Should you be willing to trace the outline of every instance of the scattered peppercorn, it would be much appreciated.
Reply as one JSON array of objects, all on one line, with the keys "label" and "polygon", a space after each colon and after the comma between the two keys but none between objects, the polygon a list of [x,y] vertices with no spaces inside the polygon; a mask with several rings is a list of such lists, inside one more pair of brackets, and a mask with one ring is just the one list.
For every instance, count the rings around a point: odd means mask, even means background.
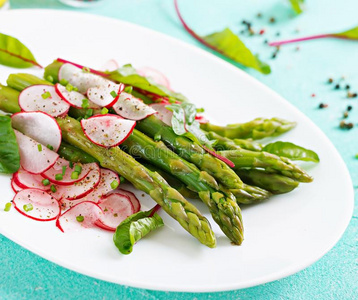
[{"label": "scattered peppercorn", "polygon": [[350,105],[348,106],[347,107],[347,111],[351,111],[353,107]]},{"label": "scattered peppercorn", "polygon": [[343,115],[343,118],[348,118],[349,114],[348,111],[345,111]]},{"label": "scattered peppercorn", "polygon": [[341,129],[351,129],[355,126],[354,125],[353,123],[347,123],[343,120],[344,121],[341,121],[339,126],[340,126]]},{"label": "scattered peppercorn", "polygon": [[345,88],[348,90],[350,89],[350,85],[347,84]]},{"label": "scattered peppercorn", "polygon": [[275,21],[276,21],[274,17],[271,17],[269,20],[270,23],[275,23]]},{"label": "scattered peppercorn", "polygon": [[319,106],[320,109],[327,108],[328,106],[328,104],[322,103],[320,103]]},{"label": "scattered peppercorn", "polygon": [[294,49],[297,51],[301,50],[300,49],[300,47],[298,46]]},{"label": "scattered peppercorn", "polygon": [[340,84],[336,84],[334,88],[336,89],[340,89]]},{"label": "scattered peppercorn", "polygon": [[264,44],[268,44],[268,40],[266,38],[264,41]]},{"label": "scattered peppercorn", "polygon": [[316,97],[316,94],[314,93],[310,95],[312,96],[310,97]]},{"label": "scattered peppercorn", "polygon": [[262,28],[259,32],[260,35],[263,35],[265,32],[264,28],[263,30]]},{"label": "scattered peppercorn", "polygon": [[347,94],[347,98],[357,98],[358,94],[357,96],[357,93],[352,93],[348,92]]},{"label": "scattered peppercorn", "polygon": [[261,12],[260,14],[259,12],[257,15],[257,18],[261,18],[262,16]]},{"label": "scattered peppercorn", "polygon": [[329,84],[333,83],[333,79],[331,78],[329,78],[328,81]]}]

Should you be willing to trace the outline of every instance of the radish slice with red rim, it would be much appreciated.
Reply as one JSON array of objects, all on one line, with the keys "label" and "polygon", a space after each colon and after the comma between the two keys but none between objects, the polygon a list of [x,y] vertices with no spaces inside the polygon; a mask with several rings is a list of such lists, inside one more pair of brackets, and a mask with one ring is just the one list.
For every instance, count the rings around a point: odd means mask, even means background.
[{"label": "radish slice with red rim", "polygon": [[111,72],[117,70],[119,68],[119,64],[118,63],[115,59],[110,59],[112,60],[109,60],[102,66],[100,70],[106,72]]},{"label": "radish slice with red rim", "polygon": [[134,120],[140,120],[145,118],[156,113],[156,111],[152,108],[141,101],[140,99],[136,98],[130,94],[123,92],[122,92],[119,97],[117,102],[113,105],[113,108],[117,114],[127,119]]},{"label": "radish slice with red rim", "polygon": [[20,156],[20,164],[24,170],[34,174],[39,174],[44,172],[48,169],[54,165],[59,156],[57,153],[50,150],[45,146],[28,137],[20,132],[16,130],[14,130],[19,148]]},{"label": "radish slice with red rim", "polygon": [[65,80],[73,86],[78,88],[78,92],[85,94],[89,88],[101,86],[105,85],[109,83],[113,84],[113,82],[106,79],[98,75],[91,73],[85,71],[69,63],[65,63],[60,67],[58,75],[59,81]]},{"label": "radish slice with red rim", "polygon": [[17,211],[26,216],[32,219],[40,221],[50,221],[56,219],[60,213],[60,207],[59,203],[56,198],[55,198],[46,192],[38,189],[24,189],[16,194],[13,199],[13,203]]},{"label": "radish slice with red rim", "polygon": [[58,84],[55,84],[55,89],[60,98],[66,102],[71,106],[77,108],[82,108],[83,101],[85,98],[88,102],[88,107],[85,108],[93,108],[91,109],[99,108],[99,106],[92,102],[87,99],[86,96],[76,91],[68,91],[65,87],[60,84],[56,83]]},{"label": "radish slice with red rim", "polygon": [[57,152],[60,146],[61,142],[62,135],[61,130],[56,120],[51,116],[43,112],[20,112],[12,115],[12,126],[27,136],[46,146],[51,147]]},{"label": "radish slice with red rim", "polygon": [[105,115],[98,115],[91,117],[87,119],[82,119],[81,124],[83,131],[90,140],[97,145],[104,147],[114,147],[118,145],[124,141],[132,132],[137,122],[133,121],[124,119],[116,115],[107,114]]},{"label": "radish slice with red rim", "polygon": [[98,86],[89,88],[87,91],[87,96],[89,100],[98,105],[102,107],[106,107],[108,108],[112,107],[114,103],[116,103],[119,97],[119,96],[124,89],[124,85],[122,84],[116,84],[112,82],[108,81],[105,85]]},{"label": "radish slice with red rim", "polygon": [[11,180],[11,186],[14,192],[16,193],[24,189],[24,188],[21,187],[17,185],[16,181],[15,183],[14,175]]},{"label": "radish slice with red rim", "polygon": [[134,208],[134,213],[136,213],[140,211],[141,207],[140,201],[138,199],[133,193],[127,190],[123,189],[118,189],[117,188],[116,193],[122,194],[128,196],[132,203]]},{"label": "radish slice with red rim", "polygon": [[71,200],[80,199],[86,196],[93,191],[100,181],[100,169],[97,163],[90,163],[90,170],[88,174],[81,181],[73,183],[72,185],[64,185],[56,187],[57,191],[52,194],[58,199],[64,199]]},{"label": "radish slice with red rim", "polygon": [[167,109],[166,106],[167,104],[158,103],[149,104],[151,105],[149,106],[157,112],[155,115],[155,116],[166,124],[167,125],[172,127],[171,122],[173,114],[173,112]]},{"label": "radish slice with red rim", "polygon": [[77,204],[69,209],[64,213],[60,215],[56,222],[56,226],[63,232],[77,231],[84,228],[88,228],[95,227],[95,222],[100,218],[103,213],[102,209],[96,204],[92,202],[85,201]]},{"label": "radish slice with red rim", "polygon": [[168,79],[164,74],[157,70],[149,67],[143,67],[139,69],[137,69],[137,73],[142,76],[146,77],[151,80],[152,80],[156,83],[164,86],[170,89],[170,83]]},{"label": "radish slice with red rim", "polygon": [[44,85],[33,85],[26,88],[20,93],[18,101],[20,106],[23,111],[37,111],[44,112],[54,117],[60,116],[66,114],[70,108],[69,104],[61,99],[56,92],[54,86]]},{"label": "radish slice with red rim", "polygon": [[45,186],[42,182],[44,178],[40,175],[32,174],[20,168],[13,176],[14,180],[17,185],[18,186],[24,189],[28,188],[32,188],[39,189],[44,191],[48,191],[50,188],[49,186]]},{"label": "radish slice with red rim", "polygon": [[[93,164],[83,164],[77,163],[73,164],[72,169],[70,166],[70,162],[62,158],[59,158],[52,167],[41,175],[46,178],[50,181],[55,184],[62,185],[71,185],[76,182],[80,181],[86,177],[89,172],[93,169]],[[81,172],[77,172],[77,179],[71,174],[80,166]],[[61,175],[62,179],[57,180],[55,176],[59,174]]]},{"label": "radish slice with red rim", "polygon": [[103,211],[103,213],[96,224],[98,226],[104,225],[105,227],[104,229],[115,231],[116,227],[123,221],[128,217],[134,213],[134,209],[133,205],[128,196],[122,194],[116,193],[111,193],[110,195],[104,196],[99,204]]}]

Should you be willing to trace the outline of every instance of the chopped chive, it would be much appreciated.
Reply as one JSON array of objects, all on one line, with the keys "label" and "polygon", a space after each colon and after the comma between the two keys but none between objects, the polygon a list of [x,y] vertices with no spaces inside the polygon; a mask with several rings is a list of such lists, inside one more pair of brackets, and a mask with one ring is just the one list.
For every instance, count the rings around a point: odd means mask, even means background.
[{"label": "chopped chive", "polygon": [[6,212],[10,211],[12,205],[11,202],[9,202],[5,204],[4,212],[5,210]]},{"label": "chopped chive", "polygon": [[82,70],[84,73],[89,73],[90,72],[90,68],[86,67],[83,67]]},{"label": "chopped chive", "polygon": [[81,107],[84,108],[89,108],[89,100],[88,99],[84,99],[83,98]]},{"label": "chopped chive", "polygon": [[51,150],[55,149],[53,147],[53,145],[52,147],[49,143],[46,147]]},{"label": "chopped chive", "polygon": [[55,193],[57,190],[55,186],[56,185],[51,185],[51,187],[50,188],[53,193]]},{"label": "chopped chive", "polygon": [[82,167],[80,165],[76,165],[74,171],[78,173],[79,174],[81,174],[82,170]]},{"label": "chopped chive", "polygon": [[110,93],[113,98],[115,98],[119,95],[114,91],[111,91]]},{"label": "chopped chive", "polygon": [[73,162],[71,160],[69,163],[69,166],[72,170],[73,166]]},{"label": "chopped chive", "polygon": [[70,92],[74,90],[74,86],[69,83],[66,85],[66,90]]},{"label": "chopped chive", "polygon": [[202,113],[206,110],[203,108],[198,108],[196,109],[197,113]]},{"label": "chopped chive", "polygon": [[74,91],[78,92],[78,88],[77,87],[73,87],[73,91]]},{"label": "chopped chive", "polygon": [[75,171],[74,170],[71,174],[71,179],[78,179],[79,175],[79,173]]},{"label": "chopped chive", "polygon": [[48,75],[46,79],[48,79],[46,80],[52,83],[54,82],[54,78],[50,75],[49,76]]},{"label": "chopped chive", "polygon": [[124,90],[124,92],[131,94],[133,90],[133,87],[131,86],[126,86]]},{"label": "chopped chive", "polygon": [[112,189],[116,189],[119,185],[119,182],[117,180],[113,180],[110,185]]},{"label": "chopped chive", "polygon": [[66,166],[62,166],[62,176],[64,176],[67,168]]},{"label": "chopped chive", "polygon": [[83,222],[84,221],[84,217],[82,215],[78,215],[77,217],[76,215],[76,220],[79,222]]},{"label": "chopped chive", "polygon": [[68,83],[69,82],[65,79],[61,79],[60,82],[61,85],[66,86]]},{"label": "chopped chive", "polygon": [[107,114],[108,113],[108,109],[104,107],[103,107],[101,111],[101,114]]},{"label": "chopped chive", "polygon": [[43,151],[42,150],[42,146],[43,145],[39,144],[37,146],[39,152]]},{"label": "chopped chive", "polygon": [[85,119],[90,118],[93,114],[93,109],[88,109],[86,112],[84,119],[85,117]]},{"label": "chopped chive", "polygon": [[158,133],[154,135],[154,141],[160,141],[161,139],[161,134]]},{"label": "chopped chive", "polygon": [[120,176],[120,183],[124,183],[126,180],[124,177]]},{"label": "chopped chive", "polygon": [[50,183],[49,179],[44,179],[43,178],[42,183],[44,186],[48,186]]},{"label": "chopped chive", "polygon": [[47,99],[51,97],[51,93],[49,91],[47,91],[45,92],[40,96],[44,99]]},{"label": "chopped chive", "polygon": [[24,211],[28,212],[29,211],[33,210],[33,206],[30,202],[29,204],[25,204],[23,207]]},{"label": "chopped chive", "polygon": [[61,174],[56,174],[55,177],[55,179],[59,181],[62,180],[63,180],[63,175]]}]

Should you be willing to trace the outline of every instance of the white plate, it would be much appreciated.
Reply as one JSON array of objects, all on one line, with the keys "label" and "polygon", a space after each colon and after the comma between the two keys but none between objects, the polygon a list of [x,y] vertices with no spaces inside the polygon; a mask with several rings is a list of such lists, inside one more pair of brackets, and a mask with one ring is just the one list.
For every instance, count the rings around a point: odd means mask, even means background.
[{"label": "white plate", "polygon": [[[297,128],[281,138],[310,148],[318,152],[321,158],[321,164],[308,169],[316,180],[310,184],[303,184],[292,193],[274,197],[270,201],[243,209],[245,229],[245,240],[241,247],[231,245],[212,221],[218,241],[217,249],[210,249],[200,244],[163,213],[166,226],[142,240],[135,246],[133,253],[127,256],[121,255],[113,245],[111,234],[94,229],[72,234],[63,234],[50,222],[36,222],[22,216],[12,209],[10,213],[0,211],[0,230],[2,234],[31,251],[66,268],[101,279],[121,284],[155,290],[206,292],[244,288],[264,283],[288,276],[305,268],[316,261],[332,248],[342,235],[351,217],[353,208],[353,193],[351,179],[343,161],[327,137],[305,116],[281,97],[242,71],[206,52],[164,35],[135,25],[111,19],[70,12],[42,10],[20,10],[0,13],[0,27],[2,32],[16,37],[30,47],[40,63],[46,65],[58,56],[90,66],[99,67],[108,59],[113,58],[124,64],[130,62],[137,66],[152,66],[167,74],[174,88],[181,91],[200,107],[205,107],[208,115],[221,123],[246,121],[258,116],[267,117],[276,116],[299,122]],[[1,176],[0,183],[2,193],[0,208],[12,197],[8,176]],[[0,67],[0,82],[4,82],[11,69]],[[146,206],[152,206],[152,200],[141,196],[141,192],[136,193]],[[197,206],[208,215],[207,209],[198,202]]]}]

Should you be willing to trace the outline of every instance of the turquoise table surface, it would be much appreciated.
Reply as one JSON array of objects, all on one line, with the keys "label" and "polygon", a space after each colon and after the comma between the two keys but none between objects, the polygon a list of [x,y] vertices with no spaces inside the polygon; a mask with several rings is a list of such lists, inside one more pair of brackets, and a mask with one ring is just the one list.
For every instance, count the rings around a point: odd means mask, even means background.
[{"label": "turquoise table surface", "polygon": [[[288,5],[288,0],[199,0],[193,1],[179,0],[182,12],[189,24],[201,34],[206,34],[230,26],[236,33],[242,29],[241,21],[244,19],[252,22],[255,29],[265,28],[266,33],[262,36],[242,37],[249,46],[272,66],[272,74],[265,76],[251,70],[245,70],[250,74],[279,93],[314,121],[334,143],[347,165],[353,180],[353,184],[358,185],[358,159],[354,158],[358,150],[358,99],[347,99],[345,90],[333,90],[333,86],[327,84],[327,79],[331,77],[341,81],[342,86],[351,85],[353,91],[358,92],[358,42],[327,39],[307,42],[295,45],[288,45],[282,48],[276,59],[271,58],[274,50],[263,43],[265,39],[274,40],[342,30],[357,26],[358,0],[307,0],[307,10],[301,15],[295,18]],[[286,278],[259,286],[246,289],[226,292],[202,294],[184,293],[171,293],[138,289],[109,283],[78,274],[58,266],[26,250],[0,235],[0,299],[358,299],[358,206],[356,201],[354,215],[345,233],[336,246],[317,262],[305,270]],[[171,0],[105,0],[102,6],[90,9],[76,9],[88,13],[102,15],[132,22],[164,33],[200,47],[181,27],[176,16]],[[26,8],[39,8],[72,9],[52,0],[12,0],[11,9]],[[353,109],[347,119],[356,125],[351,131],[342,131],[338,126],[347,105],[352,105]],[[318,109],[318,105],[323,102],[329,105],[326,109]],[[273,25],[268,22],[271,16],[277,20]],[[256,16],[259,12],[263,15],[259,20]],[[337,199],[338,206],[341,199]],[[355,193],[357,199],[357,187]]]}]

